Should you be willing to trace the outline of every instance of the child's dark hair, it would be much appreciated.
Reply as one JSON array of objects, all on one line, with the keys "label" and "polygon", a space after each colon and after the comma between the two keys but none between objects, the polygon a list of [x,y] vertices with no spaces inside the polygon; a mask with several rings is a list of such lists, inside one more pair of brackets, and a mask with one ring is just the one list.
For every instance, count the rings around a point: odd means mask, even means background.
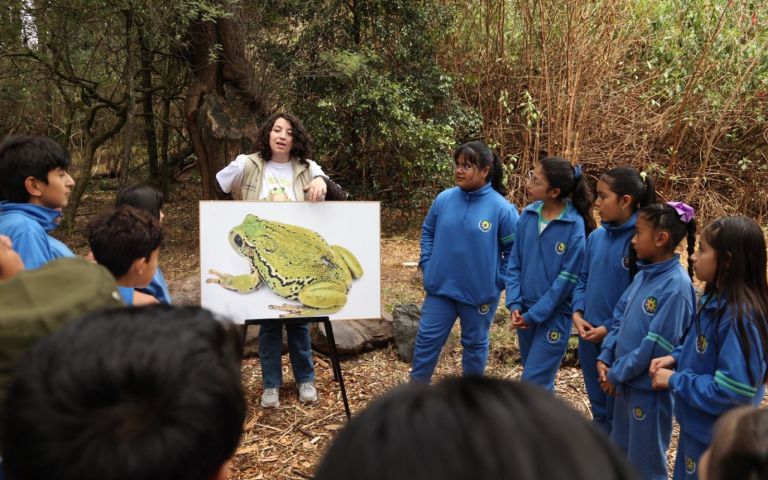
[{"label": "child's dark hair", "polygon": [[730,411],[721,417],[717,422],[714,429],[715,433],[706,467],[708,472],[707,478],[711,480],[754,480],[768,478],[768,410],[749,406],[744,406]]},{"label": "child's dark hair", "polygon": [[256,149],[260,154],[263,160],[267,161],[271,160],[272,152],[270,145],[270,133],[275,123],[279,118],[283,118],[290,123],[292,131],[292,147],[290,155],[299,159],[300,163],[307,164],[307,160],[312,154],[312,147],[313,141],[311,136],[301,121],[296,117],[288,113],[275,113],[261,125],[258,135]]},{"label": "child's dark hair", "polygon": [[593,214],[593,206],[594,200],[593,195],[586,182],[585,178],[581,173],[580,167],[573,167],[569,161],[563,158],[555,157],[550,157],[540,161],[539,166],[542,173],[546,179],[549,187],[556,188],[560,190],[559,198],[564,199],[571,195],[573,205],[584,220],[585,232],[588,236],[597,226]]},{"label": "child's dark hair", "polygon": [[[746,364],[750,366],[750,355],[757,354],[766,363],[765,353],[761,351],[752,351],[752,345],[768,346],[768,282],[766,278],[766,267],[768,263],[765,238],[762,229],[753,219],[741,216],[718,218],[702,228],[701,235],[715,252],[717,264],[714,281],[707,282],[704,295],[710,301],[716,298],[722,298],[733,313],[732,326],[738,334],[739,343],[746,360]],[[716,317],[718,327],[726,311],[725,305],[720,304]],[[760,343],[753,341],[749,322],[753,323],[758,332]],[[700,333],[700,309],[695,321],[698,336]],[[754,373],[749,369],[750,381],[755,382]],[[768,371],[765,377],[761,379],[763,384],[768,378]]]},{"label": "child's dark hair", "polygon": [[118,193],[115,206],[128,205],[138,209],[146,211],[153,215],[156,219],[160,220],[160,215],[164,202],[164,198],[162,193],[153,187],[142,185],[129,186],[124,188]]},{"label": "child's dark hair", "polygon": [[48,173],[57,168],[68,170],[71,164],[71,157],[69,151],[54,141],[44,137],[15,135],[8,137],[0,146],[0,192],[11,203],[28,203],[30,196],[25,184],[27,178],[32,177],[48,185]]},{"label": "child's dark hair", "polygon": [[236,450],[242,432],[246,411],[240,371],[240,341],[235,330],[200,307],[158,307],[130,307],[89,314],[71,322],[40,341],[18,362],[4,407],[0,433],[4,473],[12,480],[54,479],[106,479],[205,480],[212,477]]},{"label": "child's dark hair", "polygon": [[459,147],[454,153],[454,162],[457,163],[459,158],[463,158],[468,163],[475,166],[481,170],[487,167],[491,167],[487,177],[487,182],[491,183],[493,189],[503,196],[507,196],[508,190],[504,184],[504,177],[503,166],[500,159],[496,153],[481,141],[471,141]]},{"label": "child's dark hair", "polygon": [[158,219],[152,217],[148,212],[127,205],[123,205],[111,211],[102,212],[89,222],[87,236],[95,260],[106,268],[118,279],[126,274],[135,260],[142,258],[149,260],[153,251],[164,244],[164,236],[162,227]]},{"label": "child's dark hair", "polygon": [[[316,471],[315,480],[349,480],[362,478],[371,480],[494,479],[512,479],[525,480],[566,478],[580,480],[599,478],[608,480],[636,478],[626,462],[604,434],[591,426],[580,415],[554,396],[535,385],[480,377],[449,378],[433,386],[413,383],[396,388],[375,400],[361,413],[353,418],[336,438]],[[558,461],[551,461],[550,452],[558,452]]]},{"label": "child's dark hair", "polygon": [[[604,172],[600,178],[609,188],[613,192],[620,198],[626,195],[630,196],[632,202],[631,206],[633,214],[643,207],[656,203],[656,194],[654,180],[643,173],[643,174],[638,173],[634,168],[628,167],[617,167]],[[628,244],[628,259],[630,275],[631,281],[638,272],[637,263],[637,252]]]},{"label": "child's dark hair", "polygon": [[642,208],[639,213],[639,217],[643,219],[647,222],[656,230],[666,231],[670,237],[668,247],[672,252],[682,240],[687,237],[688,269],[689,276],[693,279],[693,264],[689,258],[694,252],[695,245],[696,223],[695,218],[691,218],[687,223],[682,220],[681,216],[676,209],[666,204],[660,204],[656,203]]}]

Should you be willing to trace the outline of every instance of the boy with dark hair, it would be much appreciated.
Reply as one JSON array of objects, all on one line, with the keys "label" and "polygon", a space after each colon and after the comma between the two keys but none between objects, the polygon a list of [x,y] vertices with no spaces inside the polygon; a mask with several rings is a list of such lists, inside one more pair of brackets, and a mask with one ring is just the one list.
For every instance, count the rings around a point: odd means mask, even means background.
[{"label": "boy with dark hair", "polygon": [[164,242],[164,236],[160,222],[148,213],[123,204],[114,210],[102,212],[89,222],[87,236],[95,261],[107,268],[114,276],[121,294],[126,304],[133,305],[134,288],[146,288],[151,281],[157,268],[159,252]]},{"label": "boy with dark hair", "polygon": [[175,308],[160,305],[140,308],[126,308],[84,316],[41,341],[18,363],[3,411],[0,445],[3,455],[2,467],[9,480],[65,479],[156,480],[226,480],[231,455],[235,452],[242,432],[246,409],[240,374],[239,341],[236,331],[216,319],[207,311],[197,307]]},{"label": "boy with dark hair", "polygon": [[74,182],[68,171],[71,161],[69,152],[54,141],[43,137],[19,136],[10,136],[0,146],[0,194],[5,197],[5,201],[0,202],[0,234],[9,236],[28,270],[35,269],[56,258],[75,256],[72,252],[62,244],[52,245],[52,238],[46,234],[58,226],[57,220],[61,214],[60,209],[66,206]]}]

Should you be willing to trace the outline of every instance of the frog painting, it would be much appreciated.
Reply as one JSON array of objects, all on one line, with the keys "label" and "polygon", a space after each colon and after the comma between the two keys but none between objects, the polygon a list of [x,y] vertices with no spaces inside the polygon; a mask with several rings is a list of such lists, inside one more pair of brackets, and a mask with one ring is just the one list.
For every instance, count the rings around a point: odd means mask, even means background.
[{"label": "frog painting", "polygon": [[247,215],[242,223],[229,231],[229,243],[234,250],[249,262],[251,274],[233,275],[219,272],[212,269],[208,271],[216,278],[208,278],[205,282],[217,284],[227,289],[245,294],[257,290],[262,282],[274,293],[286,299],[299,301],[301,305],[270,305],[269,308],[287,312],[280,317],[297,317],[329,314],[340,311],[347,302],[347,295],[352,285],[352,280],[363,276],[362,266],[350,251],[342,247],[328,244],[317,232],[301,227],[260,218],[254,215]]}]

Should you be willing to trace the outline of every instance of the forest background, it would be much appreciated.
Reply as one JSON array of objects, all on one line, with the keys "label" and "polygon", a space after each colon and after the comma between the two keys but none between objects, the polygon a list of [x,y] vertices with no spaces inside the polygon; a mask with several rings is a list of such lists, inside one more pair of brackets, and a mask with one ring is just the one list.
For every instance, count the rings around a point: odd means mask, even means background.
[{"label": "forest background", "polygon": [[174,181],[186,170],[197,169],[183,181],[200,183],[202,198],[212,198],[212,175],[238,154],[251,151],[258,123],[275,111],[290,110],[303,119],[316,140],[314,159],[356,199],[380,199],[386,206],[412,213],[428,206],[438,192],[453,184],[451,150],[471,138],[486,141],[501,154],[514,204],[524,205],[523,176],[539,158],[558,155],[583,165],[592,179],[612,166],[629,165],[654,175],[665,198],[690,202],[707,217],[744,213],[762,221],[768,211],[768,13],[768,0],[679,1],[661,0],[283,0],[0,0],[0,135],[27,133],[52,137],[72,151],[77,184],[64,217],[64,229],[70,229],[92,177],[119,177],[119,184],[150,183],[172,197]]}]

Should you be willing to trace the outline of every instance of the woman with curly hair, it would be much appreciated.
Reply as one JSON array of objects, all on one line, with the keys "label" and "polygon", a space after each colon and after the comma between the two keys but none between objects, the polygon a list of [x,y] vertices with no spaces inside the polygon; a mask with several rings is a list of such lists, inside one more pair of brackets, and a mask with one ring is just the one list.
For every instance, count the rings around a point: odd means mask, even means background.
[{"label": "woman with curly hair", "polygon": [[302,201],[343,200],[345,196],[341,188],[327,177],[317,163],[307,158],[312,155],[312,139],[301,121],[293,115],[286,113],[278,113],[271,116],[260,128],[255,153],[248,155],[240,155],[229,165],[216,174],[217,196],[221,199],[232,199],[231,191],[241,187],[243,200],[291,201]]},{"label": "woman with curly hair", "polygon": [[[273,201],[303,201],[344,200],[345,196],[341,188],[327,177],[317,163],[307,158],[311,153],[312,139],[299,119],[287,113],[276,113],[260,127],[257,145],[257,152],[249,155],[240,155],[229,165],[216,174],[217,196],[221,199],[232,199],[232,189],[242,188],[242,200]],[[263,388],[261,403],[262,408],[274,408],[279,406],[279,390],[282,385],[282,325],[261,325],[259,336],[259,353],[262,370]],[[288,323],[286,327],[290,359],[301,402],[316,402],[317,393],[314,383],[314,367],[311,355],[311,343],[308,323]]]}]

